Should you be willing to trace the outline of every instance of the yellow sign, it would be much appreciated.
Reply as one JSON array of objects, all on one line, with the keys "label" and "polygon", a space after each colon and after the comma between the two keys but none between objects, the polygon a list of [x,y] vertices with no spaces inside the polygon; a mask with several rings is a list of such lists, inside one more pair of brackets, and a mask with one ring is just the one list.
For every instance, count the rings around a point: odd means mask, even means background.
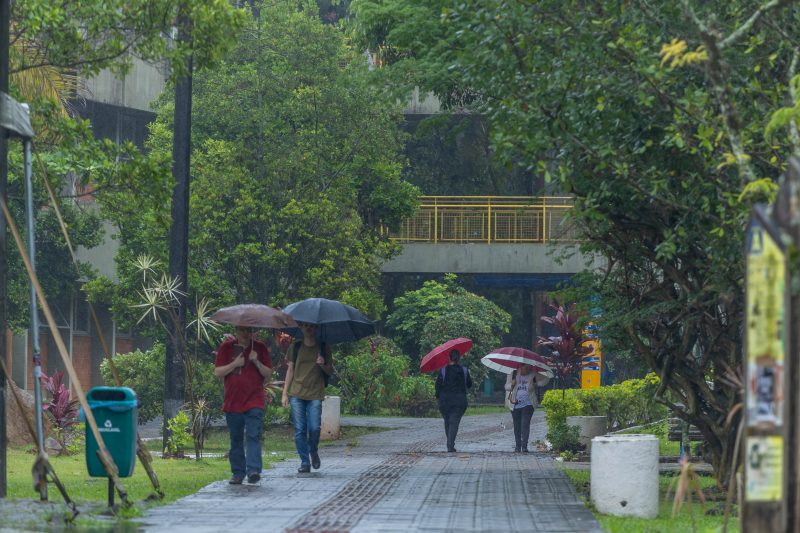
[{"label": "yellow sign", "polygon": [[764,437],[746,437],[745,479],[746,483],[745,497],[746,501],[781,501],[783,497],[782,491],[783,481],[783,446],[784,440],[782,436],[768,436]]},{"label": "yellow sign", "polygon": [[783,421],[785,337],[786,333],[784,296],[786,273],[784,253],[768,231],[755,221],[751,224],[748,242],[746,308],[747,346],[747,405],[749,426],[781,426]]},{"label": "yellow sign", "polygon": [[755,362],[758,358],[767,357],[782,364],[784,360],[784,307],[785,261],[784,253],[765,228],[754,223],[751,229],[751,242],[747,260],[747,346],[748,360]]},{"label": "yellow sign", "polygon": [[[581,374],[581,387],[585,389],[600,387],[601,383],[602,353],[600,339],[595,336],[590,334],[590,339],[583,341],[582,346],[591,348],[591,352],[585,355],[583,359]],[[583,334],[588,334],[585,330]]]}]

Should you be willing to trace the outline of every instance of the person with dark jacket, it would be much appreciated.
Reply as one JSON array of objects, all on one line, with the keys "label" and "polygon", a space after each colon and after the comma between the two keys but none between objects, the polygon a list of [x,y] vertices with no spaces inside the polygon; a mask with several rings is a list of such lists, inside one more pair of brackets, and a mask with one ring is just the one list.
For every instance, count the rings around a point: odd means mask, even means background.
[{"label": "person with dark jacket", "polygon": [[466,367],[459,364],[460,356],[459,351],[454,349],[449,354],[450,362],[438,373],[435,385],[435,393],[440,411],[444,420],[444,424],[447,441],[447,452],[455,452],[455,442],[461,419],[467,407],[467,389],[472,387],[472,380]]}]

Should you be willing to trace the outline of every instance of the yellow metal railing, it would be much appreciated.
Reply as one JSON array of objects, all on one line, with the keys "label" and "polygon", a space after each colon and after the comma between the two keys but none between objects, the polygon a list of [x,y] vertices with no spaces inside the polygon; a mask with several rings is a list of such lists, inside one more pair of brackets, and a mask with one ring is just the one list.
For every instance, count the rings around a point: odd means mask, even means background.
[{"label": "yellow metal railing", "polygon": [[565,217],[566,212],[573,207],[573,197],[467,196],[422,196],[419,210],[403,224],[399,231],[390,233],[390,237],[398,242],[459,243],[527,243],[570,242],[576,240],[574,230]]}]

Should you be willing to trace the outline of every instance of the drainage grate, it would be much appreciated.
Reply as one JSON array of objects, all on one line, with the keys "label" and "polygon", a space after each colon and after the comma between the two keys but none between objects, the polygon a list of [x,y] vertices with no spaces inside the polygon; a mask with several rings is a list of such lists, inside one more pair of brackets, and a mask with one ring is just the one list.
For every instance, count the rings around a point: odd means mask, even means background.
[{"label": "drainage grate", "polygon": [[[347,484],[336,494],[303,516],[285,531],[285,533],[346,533],[357,524],[364,515],[388,493],[397,480],[409,471],[411,467],[422,459],[424,453],[441,444],[441,439],[418,441],[410,444],[403,452],[393,455],[383,462],[368,469],[357,478]],[[495,425],[459,434],[460,439],[486,436],[501,429]]]}]

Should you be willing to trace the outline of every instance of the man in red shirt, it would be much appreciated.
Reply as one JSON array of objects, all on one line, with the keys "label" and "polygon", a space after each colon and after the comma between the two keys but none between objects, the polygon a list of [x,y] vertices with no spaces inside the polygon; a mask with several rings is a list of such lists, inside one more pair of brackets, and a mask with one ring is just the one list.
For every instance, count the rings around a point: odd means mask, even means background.
[{"label": "man in red shirt", "polygon": [[246,474],[249,483],[257,483],[260,479],[262,467],[261,443],[265,402],[264,381],[270,378],[272,373],[269,350],[265,344],[253,338],[253,327],[235,326],[235,337],[224,340],[218,348],[215,363],[215,376],[224,380],[224,399],[223,408],[230,434],[231,445],[229,455],[232,473],[231,484],[241,484]]}]

